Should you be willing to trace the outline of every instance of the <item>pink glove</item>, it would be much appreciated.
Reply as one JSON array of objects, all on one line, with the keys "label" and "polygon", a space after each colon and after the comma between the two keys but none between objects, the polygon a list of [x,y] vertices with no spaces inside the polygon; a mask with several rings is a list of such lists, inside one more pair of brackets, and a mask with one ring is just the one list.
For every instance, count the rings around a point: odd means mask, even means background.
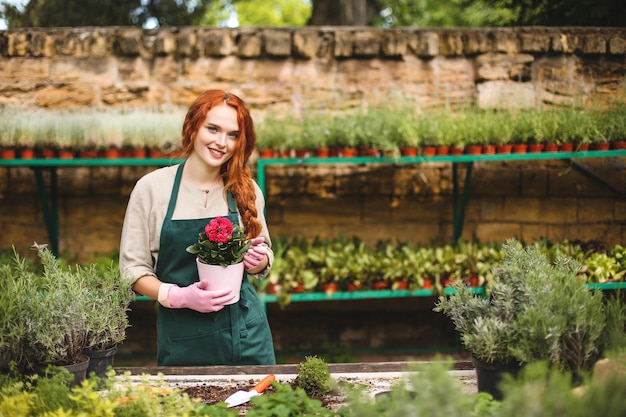
[{"label": "pink glove", "polygon": [[214,291],[206,291],[207,281],[201,281],[182,288],[176,285],[172,285],[167,292],[167,301],[171,308],[188,308],[202,313],[215,312],[221,310],[225,304],[232,300],[235,296],[230,289]]},{"label": "pink glove", "polygon": [[267,248],[261,244],[265,241],[263,237],[258,237],[251,240],[252,243],[245,256],[243,260],[245,270],[249,271],[250,270],[258,267],[261,262],[267,257]]}]

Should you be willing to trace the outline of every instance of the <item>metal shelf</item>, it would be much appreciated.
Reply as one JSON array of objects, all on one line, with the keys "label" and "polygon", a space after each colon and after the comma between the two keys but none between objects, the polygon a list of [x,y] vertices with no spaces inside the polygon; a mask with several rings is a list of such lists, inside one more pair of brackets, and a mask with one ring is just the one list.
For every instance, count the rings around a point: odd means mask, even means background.
[{"label": "metal shelf", "polygon": [[[300,165],[343,164],[411,164],[434,163],[452,163],[453,173],[453,240],[458,240],[462,234],[465,212],[469,198],[473,162],[483,162],[561,159],[572,160],[588,158],[626,157],[626,149],[605,151],[555,152],[512,154],[451,155],[427,157],[423,156],[409,157],[359,157],[345,158],[341,157],[319,158],[285,158],[257,159],[257,181],[263,193],[266,194],[266,175],[265,168],[269,165]],[[54,159],[0,159],[0,167],[27,167],[32,169],[36,177],[38,193],[48,233],[50,250],[55,254],[59,253],[58,197],[57,168],[94,167],[146,166],[166,166],[176,164],[183,160],[182,158],[101,158],[87,159],[83,158],[67,159],[52,158]],[[463,191],[460,196],[458,169],[459,164],[464,164],[466,168]],[[44,169],[50,172],[49,185],[45,182],[43,174]]]}]

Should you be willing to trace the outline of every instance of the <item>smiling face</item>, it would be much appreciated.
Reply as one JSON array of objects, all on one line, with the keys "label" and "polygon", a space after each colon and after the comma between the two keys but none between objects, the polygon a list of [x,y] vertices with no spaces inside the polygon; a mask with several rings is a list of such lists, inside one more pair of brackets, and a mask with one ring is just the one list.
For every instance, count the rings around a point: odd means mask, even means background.
[{"label": "smiling face", "polygon": [[201,125],[194,138],[194,152],[207,164],[214,167],[218,167],[224,164],[231,159],[234,153],[236,144],[240,134],[236,110],[228,105],[218,105],[209,110],[204,121]]}]

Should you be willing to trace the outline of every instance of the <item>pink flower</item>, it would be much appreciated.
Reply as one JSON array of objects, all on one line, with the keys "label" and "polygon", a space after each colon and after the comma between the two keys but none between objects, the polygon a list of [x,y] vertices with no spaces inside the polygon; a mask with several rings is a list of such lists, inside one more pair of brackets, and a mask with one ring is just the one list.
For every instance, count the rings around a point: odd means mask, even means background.
[{"label": "pink flower", "polygon": [[207,237],[211,242],[224,243],[228,243],[232,236],[233,230],[233,226],[231,222],[227,219],[222,217],[216,217],[209,222],[205,227],[205,232]]}]

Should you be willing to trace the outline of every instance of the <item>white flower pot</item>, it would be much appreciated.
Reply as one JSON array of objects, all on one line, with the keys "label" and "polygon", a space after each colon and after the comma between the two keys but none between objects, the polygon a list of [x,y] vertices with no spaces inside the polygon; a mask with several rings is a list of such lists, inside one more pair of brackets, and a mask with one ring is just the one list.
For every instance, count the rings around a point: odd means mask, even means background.
[{"label": "white flower pot", "polygon": [[212,291],[228,288],[232,290],[235,297],[227,304],[233,304],[239,301],[240,297],[240,292],[244,270],[243,262],[225,267],[218,265],[211,265],[203,263],[197,257],[196,260],[200,280],[209,282],[207,288]]}]

